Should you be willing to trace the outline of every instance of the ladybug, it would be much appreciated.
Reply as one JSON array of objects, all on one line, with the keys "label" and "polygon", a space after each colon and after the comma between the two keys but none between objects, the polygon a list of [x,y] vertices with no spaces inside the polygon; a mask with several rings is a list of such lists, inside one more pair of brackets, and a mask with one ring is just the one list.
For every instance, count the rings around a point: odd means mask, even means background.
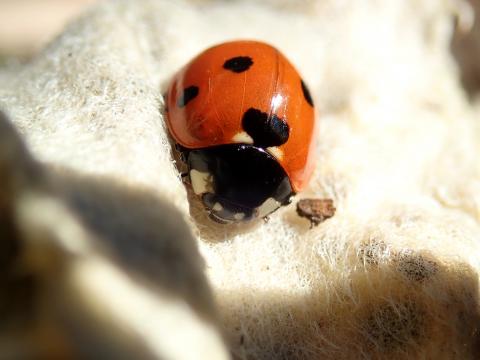
[{"label": "ladybug", "polygon": [[245,221],[266,217],[283,205],[289,204],[292,197],[306,186],[313,169],[313,154],[315,126],[314,105],[309,90],[294,66],[275,48],[259,41],[232,41],[209,48],[197,56],[173,77],[166,95],[166,114],[169,131],[181,152],[188,169],[187,175],[195,194],[200,196],[212,219],[222,223]]}]

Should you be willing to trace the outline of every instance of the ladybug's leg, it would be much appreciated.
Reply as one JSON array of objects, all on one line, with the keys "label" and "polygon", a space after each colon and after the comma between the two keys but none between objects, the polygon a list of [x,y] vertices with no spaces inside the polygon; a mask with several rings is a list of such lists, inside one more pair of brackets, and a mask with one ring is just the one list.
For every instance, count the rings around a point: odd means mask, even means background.
[{"label": "ladybug's leg", "polygon": [[226,219],[223,219],[217,216],[213,213],[210,210],[209,212],[209,218],[214,221],[220,224],[224,224],[223,225],[232,223],[233,222]]},{"label": "ladybug's leg", "polygon": [[190,150],[176,143],[175,146],[175,148],[178,154],[181,161],[185,164],[187,164]]}]

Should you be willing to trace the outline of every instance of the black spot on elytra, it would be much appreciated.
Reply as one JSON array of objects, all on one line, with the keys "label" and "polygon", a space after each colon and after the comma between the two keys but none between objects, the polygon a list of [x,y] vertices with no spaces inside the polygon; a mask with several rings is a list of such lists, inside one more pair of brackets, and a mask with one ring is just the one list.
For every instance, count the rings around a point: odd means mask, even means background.
[{"label": "black spot on elytra", "polygon": [[301,85],[303,94],[305,99],[312,107],[314,106],[312,98],[309,90],[304,81],[301,78]]},{"label": "black spot on elytra", "polygon": [[250,57],[246,56],[239,56],[230,59],[226,61],[225,62],[223,66],[224,69],[229,70],[236,73],[240,73],[245,71],[249,69],[253,64],[253,60]]},{"label": "black spot on elytra", "polygon": [[178,98],[177,104],[180,108],[185,106],[198,95],[200,89],[196,86],[189,86],[183,90],[183,94]]},{"label": "black spot on elytra", "polygon": [[242,128],[253,138],[255,146],[264,147],[279,146],[285,143],[288,139],[290,130],[288,124],[282,119],[273,114],[270,116],[266,113],[254,108],[249,108],[244,114],[242,120]]}]

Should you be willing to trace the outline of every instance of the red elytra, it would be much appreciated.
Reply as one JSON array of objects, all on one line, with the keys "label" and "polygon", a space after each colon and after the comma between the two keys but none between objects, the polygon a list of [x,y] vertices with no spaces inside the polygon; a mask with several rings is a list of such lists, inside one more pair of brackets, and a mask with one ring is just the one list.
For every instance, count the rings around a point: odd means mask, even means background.
[{"label": "red elytra", "polygon": [[262,131],[257,128],[245,130],[243,120],[247,111],[253,109],[262,113],[269,119],[274,115],[288,126],[287,140],[282,135],[271,143],[260,139],[259,143],[274,156],[288,175],[293,189],[297,192],[304,188],[312,174],[314,162],[314,149],[315,120],[313,103],[309,91],[298,72],[282,53],[270,45],[256,41],[232,41],[209,48],[196,57],[175,75],[168,90],[168,125],[171,135],[177,143],[188,149],[196,149],[231,143],[257,143],[257,138],[263,138],[257,133],[264,131],[266,126],[276,126],[271,124],[264,125]]}]

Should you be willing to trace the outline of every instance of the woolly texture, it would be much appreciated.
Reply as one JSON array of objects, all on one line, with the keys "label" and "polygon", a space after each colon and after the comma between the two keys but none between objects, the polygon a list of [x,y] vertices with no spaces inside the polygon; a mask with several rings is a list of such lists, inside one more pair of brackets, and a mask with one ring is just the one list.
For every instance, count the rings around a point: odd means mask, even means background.
[{"label": "woolly texture", "polygon": [[[381,359],[429,358],[436,359],[472,359],[480,357],[478,271],[480,267],[480,158],[479,131],[475,110],[466,100],[448,49],[456,10],[453,2],[445,0],[350,1],[194,1],[112,0],[99,5],[73,24],[30,64],[0,72],[0,107],[6,110],[24,137],[34,156],[46,163],[93,177],[106,176],[132,188],[140,188],[176,206],[189,220],[204,259],[228,345],[235,358],[256,359]],[[277,211],[268,221],[244,225],[220,225],[209,221],[199,202],[183,184],[174,165],[163,116],[162,92],[172,74],[207,46],[239,37],[263,40],[279,48],[295,64],[310,87],[320,124],[317,167],[310,185],[299,197],[332,198],[337,209],[335,216],[310,231],[308,221],[297,216],[293,205]],[[129,212],[137,207],[124,197],[112,207]],[[140,226],[126,216],[118,230]],[[108,213],[99,211],[95,223],[110,222]],[[152,232],[160,235],[164,229],[149,220]],[[181,284],[184,278],[172,270],[172,277]]]},{"label": "woolly texture", "polygon": [[0,295],[2,324],[0,328],[0,351],[2,357],[15,359],[50,358],[113,358],[117,359],[150,358],[194,359],[200,358],[227,359],[227,354],[215,325],[217,318],[209,288],[203,272],[204,265],[190,231],[177,210],[151,193],[123,185],[110,178],[91,178],[74,172],[54,170],[37,163],[31,156],[6,118],[0,113],[0,249],[1,258]]}]

